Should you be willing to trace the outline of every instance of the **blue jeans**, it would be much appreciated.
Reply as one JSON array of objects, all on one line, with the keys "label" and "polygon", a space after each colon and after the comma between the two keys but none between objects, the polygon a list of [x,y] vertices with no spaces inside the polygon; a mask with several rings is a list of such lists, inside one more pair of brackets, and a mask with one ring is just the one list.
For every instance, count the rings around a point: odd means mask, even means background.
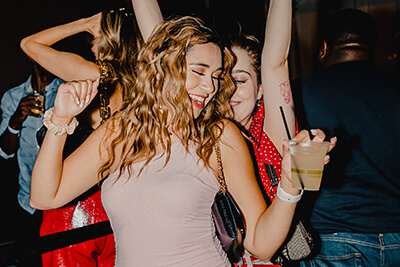
[{"label": "blue jeans", "polygon": [[400,266],[400,233],[366,234],[339,232],[340,233],[326,234],[321,234],[321,251],[316,257],[308,261],[304,261],[299,264],[302,267],[327,266],[332,267],[339,267],[352,266],[357,267],[361,266],[372,267],[387,267],[391,266],[396,267]]}]

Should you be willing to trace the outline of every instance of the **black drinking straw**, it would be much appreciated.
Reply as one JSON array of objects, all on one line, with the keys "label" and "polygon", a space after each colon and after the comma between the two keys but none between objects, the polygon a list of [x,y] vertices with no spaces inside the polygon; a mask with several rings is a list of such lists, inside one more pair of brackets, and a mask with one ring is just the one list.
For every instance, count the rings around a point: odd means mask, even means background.
[{"label": "black drinking straw", "polygon": [[282,117],[286,131],[289,141],[290,139],[291,141],[291,137],[289,129],[287,123],[285,116],[284,111],[281,105],[280,108],[280,109]]},{"label": "black drinking straw", "polygon": [[[284,124],[289,141],[290,139],[291,141],[291,137],[289,129],[287,123],[285,116],[284,111],[282,106],[279,106],[280,110]],[[299,180],[302,188],[304,191],[304,184],[301,178],[300,172],[299,174]]]}]

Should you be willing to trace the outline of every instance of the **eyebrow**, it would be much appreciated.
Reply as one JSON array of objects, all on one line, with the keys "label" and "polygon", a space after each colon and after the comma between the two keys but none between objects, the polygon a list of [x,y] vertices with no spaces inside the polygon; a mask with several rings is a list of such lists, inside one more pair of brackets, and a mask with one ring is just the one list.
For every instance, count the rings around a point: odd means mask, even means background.
[{"label": "eyebrow", "polygon": [[[201,66],[206,68],[210,68],[210,65],[203,63],[197,63],[196,62],[188,64],[191,66]],[[224,70],[223,69],[223,67],[219,67],[219,68],[214,71]]]},{"label": "eyebrow", "polygon": [[203,63],[190,63],[189,65],[193,66],[191,65],[206,67],[206,68],[210,68],[211,67],[207,64]]},{"label": "eyebrow", "polygon": [[249,75],[250,76],[252,75],[247,71],[240,69],[236,70],[231,72],[234,73],[245,73]]}]

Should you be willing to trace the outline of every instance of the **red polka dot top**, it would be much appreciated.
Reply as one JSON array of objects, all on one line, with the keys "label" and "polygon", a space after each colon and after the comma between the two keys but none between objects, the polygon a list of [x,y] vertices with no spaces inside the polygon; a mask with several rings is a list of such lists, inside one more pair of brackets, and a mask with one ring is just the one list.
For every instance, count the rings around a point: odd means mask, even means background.
[{"label": "red polka dot top", "polygon": [[268,175],[267,168],[269,168],[265,164],[274,166],[275,171],[279,181],[281,177],[281,157],[278,151],[270,139],[267,135],[263,130],[264,110],[264,100],[262,102],[254,117],[249,129],[249,132],[251,135],[252,142],[256,156],[261,181],[272,202],[274,196],[276,192],[276,186],[271,189],[271,181]]}]

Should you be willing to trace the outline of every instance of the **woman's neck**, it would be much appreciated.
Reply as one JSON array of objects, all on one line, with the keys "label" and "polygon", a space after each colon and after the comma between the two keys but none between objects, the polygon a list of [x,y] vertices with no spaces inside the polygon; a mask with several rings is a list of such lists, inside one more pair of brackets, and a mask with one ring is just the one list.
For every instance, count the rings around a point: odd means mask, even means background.
[{"label": "woman's neck", "polygon": [[240,124],[248,131],[253,120],[253,116],[249,116],[246,120],[242,121],[244,122]]}]

